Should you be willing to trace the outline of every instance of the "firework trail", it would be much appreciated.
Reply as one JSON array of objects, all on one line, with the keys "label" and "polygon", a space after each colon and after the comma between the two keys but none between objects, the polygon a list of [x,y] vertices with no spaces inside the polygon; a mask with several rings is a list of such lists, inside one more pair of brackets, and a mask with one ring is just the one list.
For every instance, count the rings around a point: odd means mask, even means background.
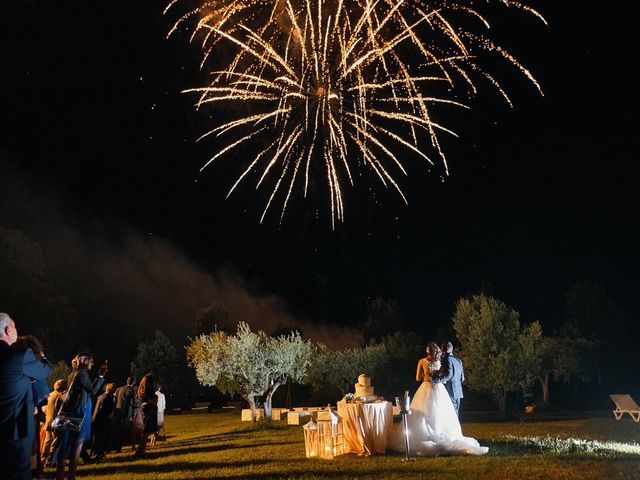
[{"label": "firework trail", "polygon": [[[435,120],[432,113],[437,103],[468,109],[451,93],[461,88],[472,95],[478,92],[477,78],[485,79],[512,105],[505,89],[479,62],[480,55],[493,54],[505,59],[523,73],[542,94],[540,86],[528,70],[503,48],[493,43],[484,33],[491,27],[486,17],[469,2],[410,0],[208,0],[179,18],[169,34],[185,29],[191,31],[191,41],[200,43],[203,53],[202,69],[207,67],[212,78],[207,86],[186,90],[199,94],[198,107],[209,104],[249,104],[249,114],[238,114],[230,120],[221,122],[201,137],[217,136],[227,140],[226,146],[216,153],[202,168],[239,148],[254,148],[253,158],[229,191],[229,196],[250,173],[259,172],[256,188],[268,183],[271,192],[262,215],[261,223],[278,195],[281,202],[280,222],[295,189],[301,190],[306,198],[314,178],[324,178],[330,200],[332,225],[344,219],[343,189],[346,183],[353,186],[357,168],[368,167],[385,187],[392,187],[407,202],[396,178],[407,174],[400,152],[434,165],[431,155],[435,155],[449,172],[440,137],[445,134],[456,136],[455,132]],[[507,0],[485,0],[484,4],[498,4],[527,12],[545,22],[540,14],[524,4]],[[480,33],[460,27],[455,21],[462,16],[480,29]],[[164,12],[173,11],[179,0],[173,0]]]}]

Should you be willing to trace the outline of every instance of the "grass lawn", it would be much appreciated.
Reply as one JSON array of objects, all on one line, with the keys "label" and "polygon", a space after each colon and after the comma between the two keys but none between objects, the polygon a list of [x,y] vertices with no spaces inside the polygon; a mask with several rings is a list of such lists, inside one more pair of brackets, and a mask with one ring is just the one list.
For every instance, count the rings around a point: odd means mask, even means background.
[{"label": "grass lawn", "polygon": [[454,457],[420,458],[415,462],[401,462],[403,455],[394,453],[369,457],[347,455],[331,461],[305,459],[302,427],[285,425],[278,421],[271,427],[253,427],[241,422],[239,411],[226,410],[209,414],[195,413],[166,417],[167,440],[149,448],[147,457],[141,460],[133,459],[131,453],[111,454],[103,463],[79,467],[80,478],[107,480],[120,479],[145,480],[178,479],[349,479],[422,478],[443,480],[464,479],[502,480],[547,479],[640,479],[640,424],[627,419],[617,422],[612,416],[532,418],[527,421],[499,422],[490,421],[462,422],[463,434],[476,438],[490,449],[488,455],[477,457]]}]

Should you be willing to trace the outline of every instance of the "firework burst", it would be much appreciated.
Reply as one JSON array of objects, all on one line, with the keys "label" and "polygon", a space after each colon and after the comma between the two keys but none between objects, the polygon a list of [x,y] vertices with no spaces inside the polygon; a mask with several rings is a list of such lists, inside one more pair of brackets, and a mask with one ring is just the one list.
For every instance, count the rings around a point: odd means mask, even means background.
[{"label": "firework burst", "polygon": [[[202,65],[217,65],[210,69],[211,79],[208,86],[186,90],[199,94],[198,107],[209,104],[231,105],[238,102],[249,106],[250,114],[241,114],[217,125],[201,137],[217,136],[228,142],[202,168],[242,146],[255,148],[253,158],[230,189],[229,196],[248,175],[258,172],[256,189],[269,181],[271,192],[262,215],[261,222],[278,196],[281,200],[280,221],[295,190],[308,194],[310,182],[323,177],[330,200],[332,226],[344,217],[343,188],[354,184],[355,170],[364,167],[372,170],[384,186],[394,188],[406,203],[398,178],[407,174],[401,151],[432,165],[434,156],[448,169],[440,138],[444,134],[456,135],[453,131],[435,120],[432,113],[435,103],[468,108],[453,97],[429,92],[453,91],[459,85],[472,95],[477,92],[477,78],[484,78],[511,103],[507,93],[494,77],[479,65],[479,55],[489,53],[501,56],[517,68],[541,91],[536,79],[509,52],[489,40],[484,34],[455,26],[454,18],[464,15],[486,31],[490,24],[481,13],[462,2],[405,0],[262,0],[210,0],[182,16],[175,24],[171,33],[186,27],[192,28],[191,41],[199,41],[204,54]],[[545,21],[537,12],[522,4],[506,0],[486,0],[530,13]],[[223,52],[227,61],[217,60],[216,55]],[[166,7],[169,12],[177,0]]]}]

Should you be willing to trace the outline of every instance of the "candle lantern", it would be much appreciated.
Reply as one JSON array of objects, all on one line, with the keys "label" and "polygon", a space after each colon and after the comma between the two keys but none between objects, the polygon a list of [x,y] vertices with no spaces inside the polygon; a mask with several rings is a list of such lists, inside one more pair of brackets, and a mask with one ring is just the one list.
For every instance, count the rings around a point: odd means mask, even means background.
[{"label": "candle lantern", "polygon": [[305,445],[305,452],[307,458],[318,458],[318,429],[316,424],[312,419],[308,423],[303,426],[304,437]]},{"label": "candle lantern", "polygon": [[341,417],[334,413],[329,405],[326,410],[319,413],[316,420],[317,424],[318,438],[317,448],[318,458],[332,459],[340,455],[344,454],[344,446],[343,423]]}]

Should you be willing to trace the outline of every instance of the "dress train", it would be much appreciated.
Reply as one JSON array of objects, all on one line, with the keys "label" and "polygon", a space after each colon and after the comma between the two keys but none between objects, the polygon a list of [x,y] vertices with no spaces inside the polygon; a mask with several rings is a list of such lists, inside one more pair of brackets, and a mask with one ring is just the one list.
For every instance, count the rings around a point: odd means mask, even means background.
[{"label": "dress train", "polygon": [[[434,384],[427,381],[422,383],[416,392],[411,403],[411,413],[408,418],[410,449],[420,455],[430,456],[447,455],[482,455],[488,452],[488,447],[480,446],[476,439],[463,436],[460,424],[447,391],[442,383]],[[398,425],[391,443],[394,450],[404,451],[404,442],[402,426]]]}]

